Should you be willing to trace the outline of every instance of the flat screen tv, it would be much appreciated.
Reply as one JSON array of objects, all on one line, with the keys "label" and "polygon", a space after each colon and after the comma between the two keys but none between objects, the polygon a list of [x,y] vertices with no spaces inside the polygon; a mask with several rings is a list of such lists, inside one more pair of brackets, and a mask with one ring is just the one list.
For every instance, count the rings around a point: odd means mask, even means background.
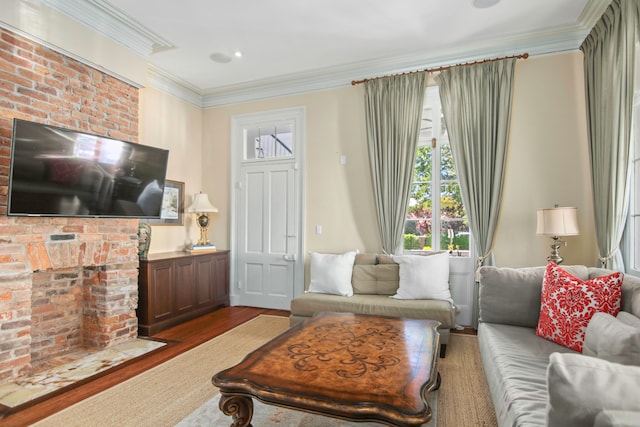
[{"label": "flat screen tv", "polygon": [[154,147],[14,118],[13,127],[7,214],[17,216],[111,217],[146,218],[159,218],[161,209],[168,158],[168,151]]}]

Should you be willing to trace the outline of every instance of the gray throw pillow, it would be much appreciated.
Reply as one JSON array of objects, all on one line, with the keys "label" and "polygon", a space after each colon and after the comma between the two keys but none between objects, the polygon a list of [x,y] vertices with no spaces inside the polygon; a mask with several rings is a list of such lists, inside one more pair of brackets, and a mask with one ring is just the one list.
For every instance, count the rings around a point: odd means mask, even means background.
[{"label": "gray throw pillow", "polygon": [[630,313],[624,311],[620,311],[617,316],[617,319],[624,323],[624,324],[640,329],[640,318],[637,317]]},{"label": "gray throw pillow", "polygon": [[586,329],[583,354],[595,357],[617,363],[640,366],[640,329],[633,327],[606,313],[595,313],[591,319]]},{"label": "gray throw pillow", "polygon": [[[479,310],[480,320],[484,322],[523,326],[535,328],[537,326],[540,312],[541,291],[545,267],[528,267],[516,268],[485,266],[480,268]],[[562,268],[582,280],[587,280],[589,274],[586,266],[567,266]]]},{"label": "gray throw pillow", "polygon": [[608,410],[603,410],[596,417],[593,427],[640,427],[640,412],[632,411]]},{"label": "gray throw pillow", "polygon": [[623,365],[592,357],[571,353],[551,353],[547,373],[548,398],[547,407],[547,427],[575,427],[592,426],[597,415],[603,410],[640,411],[640,367]]}]

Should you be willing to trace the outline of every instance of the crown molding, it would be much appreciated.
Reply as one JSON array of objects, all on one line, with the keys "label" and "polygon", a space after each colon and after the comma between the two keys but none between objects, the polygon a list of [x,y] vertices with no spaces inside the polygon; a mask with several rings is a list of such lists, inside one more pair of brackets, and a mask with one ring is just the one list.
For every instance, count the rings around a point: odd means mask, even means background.
[{"label": "crown molding", "polygon": [[0,27],[19,35],[24,38],[71,58],[78,62],[88,66],[124,82],[138,89],[142,88],[141,84],[91,61],[77,55],[67,50],[61,48],[44,40],[25,32],[20,29],[1,21],[0,22]]},{"label": "crown molding", "polygon": [[212,108],[231,104],[332,89],[349,86],[353,80],[357,80],[449,65],[471,62],[490,58],[522,54],[526,52],[531,56],[554,54],[577,50],[588,33],[580,28],[572,28],[569,32],[566,28],[551,30],[533,37],[524,35],[519,38],[504,39],[499,42],[490,41],[465,49],[426,53],[421,53],[352,64],[345,66],[320,69],[308,72],[291,74],[271,79],[259,80],[239,85],[227,86],[203,92],[203,108]]},{"label": "crown molding", "polygon": [[149,64],[147,70],[147,86],[152,87],[159,90],[174,96],[199,108],[203,108],[203,97],[201,91],[196,87],[184,81],[177,78],[173,75],[152,64]]},{"label": "crown molding", "polygon": [[39,0],[44,4],[65,15],[83,24],[102,35],[146,58],[155,52],[175,48],[173,44],[129,17],[105,1],[101,0]]},{"label": "crown molding", "polygon": [[443,66],[476,61],[494,57],[500,57],[527,53],[531,56],[555,54],[578,50],[584,40],[611,2],[611,0],[589,0],[575,26],[552,28],[546,31],[533,34],[524,34],[500,40],[491,40],[461,49],[438,52],[420,52],[404,56],[352,64],[346,66],[321,69],[310,72],[292,74],[275,78],[217,88],[203,92],[203,108],[213,108],[230,104],[287,96],[348,86],[355,80]]},{"label": "crown molding", "polygon": [[[148,74],[149,85],[201,108],[213,108],[225,105],[332,89],[349,86],[352,80],[474,61],[495,57],[527,53],[532,56],[559,53],[578,49],[612,0],[589,0],[574,26],[554,28],[542,33],[523,34],[508,38],[487,41],[456,50],[417,52],[407,55],[319,69],[212,89],[200,89],[150,64]],[[161,50],[174,48],[172,44],[127,16],[103,0],[39,0],[45,4],[88,26],[103,35],[145,57]]]}]

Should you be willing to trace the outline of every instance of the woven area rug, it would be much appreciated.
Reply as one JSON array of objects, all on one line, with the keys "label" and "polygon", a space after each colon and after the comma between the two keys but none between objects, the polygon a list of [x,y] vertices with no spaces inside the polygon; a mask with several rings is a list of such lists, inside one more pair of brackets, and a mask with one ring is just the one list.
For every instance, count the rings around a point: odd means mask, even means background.
[{"label": "woven area rug", "polygon": [[[288,318],[262,315],[179,356],[122,383],[53,415],[35,424],[39,427],[58,426],[91,427],[95,426],[144,427],[175,426],[196,416],[202,407],[217,408],[216,398],[218,391],[211,383],[211,377],[219,371],[240,362],[245,355],[290,327]],[[479,355],[477,336],[452,334],[448,346],[446,359],[440,359],[441,386],[437,393],[437,427],[480,426],[498,426]],[[279,426],[343,426],[333,419],[317,416],[316,421],[324,419],[328,424],[288,424],[280,421]],[[231,424],[230,418],[220,414],[225,422],[216,425],[206,421],[190,425],[209,426],[227,426]],[[287,416],[284,412],[270,412],[275,408],[265,404],[269,409],[261,411],[266,417]],[[305,417],[306,413],[290,411],[295,416]],[[269,426],[256,419],[255,426]],[[359,422],[358,427],[367,426]],[[432,421],[429,427],[436,427]]]},{"label": "woven area rug", "polygon": [[[383,424],[375,423],[350,422],[333,418],[263,404],[254,400],[254,414],[252,418],[252,424],[257,427],[271,427],[276,426],[285,427],[376,427],[383,426]],[[177,427],[207,427],[230,426],[233,418],[225,415],[218,409],[219,395],[217,395],[177,425]],[[435,427],[437,418],[437,391],[430,394],[429,404],[433,413],[431,421],[423,425],[423,427]]]},{"label": "woven area rug", "polygon": [[217,394],[217,390],[211,383],[212,376],[219,371],[239,363],[245,355],[252,351],[289,327],[289,319],[285,317],[262,315],[141,374],[34,424],[39,427],[50,426],[104,427],[109,426],[128,427],[151,427],[174,426]]}]

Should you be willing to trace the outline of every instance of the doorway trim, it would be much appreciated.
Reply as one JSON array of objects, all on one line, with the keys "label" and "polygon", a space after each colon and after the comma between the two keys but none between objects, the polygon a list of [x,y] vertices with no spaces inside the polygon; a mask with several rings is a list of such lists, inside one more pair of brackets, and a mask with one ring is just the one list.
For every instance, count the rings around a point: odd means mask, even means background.
[{"label": "doorway trim", "polygon": [[305,195],[306,181],[306,108],[302,106],[270,110],[235,115],[231,116],[231,128],[230,149],[231,159],[230,204],[231,209],[230,216],[230,302],[231,306],[239,304],[239,293],[237,253],[238,217],[237,207],[238,203],[239,175],[242,161],[243,147],[242,127],[247,123],[259,121],[279,121],[293,118],[296,124],[296,131],[300,137],[296,141],[296,147],[294,151],[295,167],[298,179],[296,193],[300,207],[298,225],[299,246],[297,252],[298,266],[295,270],[293,296],[299,295],[304,292],[305,264],[304,252],[306,245],[304,229],[306,229],[305,214],[306,199]]}]

